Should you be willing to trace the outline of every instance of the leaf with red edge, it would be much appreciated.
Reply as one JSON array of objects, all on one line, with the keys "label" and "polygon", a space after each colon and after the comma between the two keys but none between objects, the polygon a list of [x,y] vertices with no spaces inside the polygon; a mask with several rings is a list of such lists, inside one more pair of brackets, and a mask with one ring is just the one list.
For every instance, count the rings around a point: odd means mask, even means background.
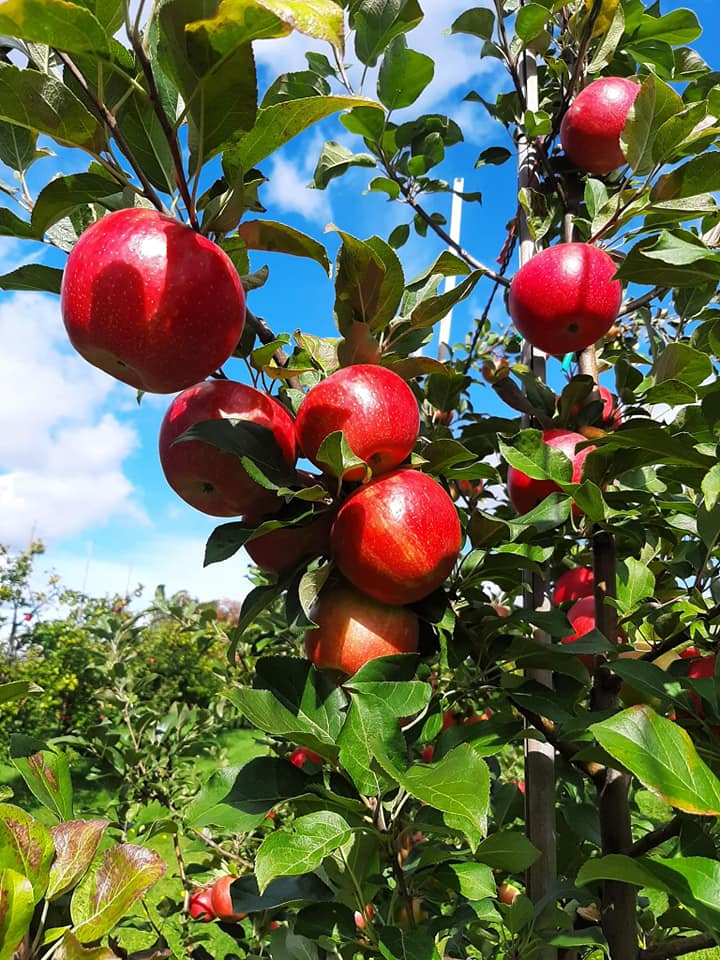
[{"label": "leaf with red edge", "polygon": [[31,883],[36,904],[43,896],[47,887],[51,861],[53,856],[54,849],[49,829],[20,808],[10,804],[0,804],[0,869],[14,870],[27,878]]},{"label": "leaf with red edge", "polygon": [[46,895],[48,900],[53,900],[75,887],[87,870],[96,854],[100,840],[110,821],[104,819],[65,821],[50,830],[55,847],[55,857],[51,865],[49,882]]},{"label": "leaf with red edge", "polygon": [[153,851],[131,844],[118,844],[103,852],[75,890],[71,902],[71,916],[75,927],[74,932],[81,943],[92,942],[107,934],[131,908],[165,873],[166,865]]},{"label": "leaf with red edge", "polygon": [[54,960],[117,960],[117,955],[108,947],[101,946],[90,948],[84,947],[73,933],[72,931],[66,931],[61,942],[54,954]]}]

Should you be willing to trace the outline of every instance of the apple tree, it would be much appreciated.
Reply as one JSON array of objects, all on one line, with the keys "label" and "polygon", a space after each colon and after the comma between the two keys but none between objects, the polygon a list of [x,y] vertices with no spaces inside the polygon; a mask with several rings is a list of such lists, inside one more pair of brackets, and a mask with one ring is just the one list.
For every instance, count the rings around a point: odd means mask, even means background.
[{"label": "apple tree", "polygon": [[[720,930],[718,702],[715,652],[720,484],[717,454],[720,396],[717,375],[719,77],[691,45],[702,32],[694,12],[636,0],[502,0],[466,10],[450,23],[505,80],[493,100],[470,90],[465,99],[490,115],[507,147],[488,143],[475,163],[481,172],[516,162],[497,263],[490,268],[448,230],[442,213],[451,195],[470,207],[481,199],[445,180],[443,163],[464,140],[459,111],[423,113],[417,104],[437,68],[412,42],[424,12],[418,0],[173,0],[146,7],[105,0],[8,0],[0,9],[0,158],[17,176],[0,216],[3,234],[46,243],[68,255],[66,268],[32,263],[0,278],[1,288],[58,292],[70,341],[87,360],[139,391],[174,394],[160,429],[162,468],[172,489],[191,506],[224,521],[209,533],[205,563],[225,562],[245,548],[260,570],[228,639],[227,656],[252,665],[253,685],[228,684],[224,698],[263,738],[264,754],[198,782],[195,796],[164,797],[121,829],[171,834],[175,900],[148,895],[140,925],[155,956],[459,958],[588,956],[662,960],[713,946]],[[312,186],[346,190],[348,170],[367,167],[370,188],[407,214],[388,236],[358,237],[342,223],[323,241],[262,214],[268,163],[274,153],[317,123],[329,138],[318,157]],[[109,926],[77,921],[46,930],[46,877],[27,876],[27,832],[0,877],[0,960],[14,956],[101,957],[133,953]],[[269,280],[265,253],[310,258],[332,275],[336,337],[324,338],[253,311],[253,292]],[[281,74],[259,93],[253,45],[295,31],[314,40],[305,70]],[[428,350],[440,320],[473,295],[485,304],[459,344]],[[48,142],[70,149],[74,170],[33,188]],[[410,279],[402,260],[410,236],[425,238],[425,268]],[[186,863],[200,841],[215,859]],[[45,753],[28,750],[26,765],[40,766]]]}]

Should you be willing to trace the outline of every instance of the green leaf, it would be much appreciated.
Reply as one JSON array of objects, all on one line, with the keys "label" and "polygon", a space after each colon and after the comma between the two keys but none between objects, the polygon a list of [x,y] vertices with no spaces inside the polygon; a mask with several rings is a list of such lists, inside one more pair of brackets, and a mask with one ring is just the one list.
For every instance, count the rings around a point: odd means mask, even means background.
[{"label": "green leaf", "polygon": [[277,803],[305,795],[307,791],[307,776],[287,760],[276,757],[257,757],[240,769],[230,790],[223,799],[224,803],[234,807],[244,813],[265,815]]},{"label": "green leaf", "polygon": [[269,910],[301,902],[322,903],[335,900],[336,894],[314,872],[300,876],[283,878],[270,882],[261,895],[256,877],[252,875],[240,877],[230,885],[233,912],[254,913]]},{"label": "green leaf", "polygon": [[480,842],[476,851],[476,859],[492,868],[515,873],[525,870],[539,859],[541,853],[527,838],[523,833],[517,831],[503,830],[495,833]]},{"label": "green leaf", "polygon": [[[625,449],[644,452],[646,456],[640,465],[665,463],[673,465],[701,467],[707,470],[714,465],[714,459],[700,452],[693,447],[689,436],[674,436],[665,428],[655,425],[634,428],[630,427],[593,441],[603,449]],[[589,462],[594,455],[590,453],[588,458]]]},{"label": "green leaf", "polygon": [[0,869],[0,960],[13,960],[21,941],[29,931],[35,908],[32,886],[29,879],[12,869]]},{"label": "green leaf", "polygon": [[345,698],[341,690],[321,671],[316,671],[308,660],[286,657],[270,657],[259,660],[256,665],[255,689],[236,688],[226,693],[227,697],[253,724],[263,731],[301,744],[325,756],[333,753],[344,719]]},{"label": "green leaf", "polygon": [[341,176],[352,167],[376,167],[376,158],[368,153],[353,154],[349,149],[336,141],[325,141],[313,175],[311,186],[317,189],[325,189],[331,180]]},{"label": "green leaf", "polygon": [[0,684],[0,705],[4,704],[12,700],[24,698],[29,693],[41,692],[42,688],[36,685],[34,682],[25,680],[18,680]]},{"label": "green leaf", "polygon": [[548,9],[539,3],[530,2],[518,10],[515,27],[518,38],[526,44],[534,39],[542,33],[550,16]]},{"label": "green leaf", "polygon": [[241,223],[236,233],[246,244],[248,249],[282,253],[294,256],[309,258],[320,264],[326,273],[330,274],[330,265],[325,247],[311,237],[283,223],[265,220],[254,220]]},{"label": "green leaf", "polygon": [[266,836],[256,853],[255,870],[259,888],[262,893],[272,879],[282,876],[296,876],[316,869],[328,855],[348,841],[353,833],[345,818],[328,809],[296,818],[290,828],[276,831]]},{"label": "green leaf", "polygon": [[331,91],[330,85],[324,77],[311,70],[304,70],[285,73],[276,78],[266,91],[261,102],[263,108],[285,101],[309,97],[330,95]]},{"label": "green leaf", "polygon": [[702,29],[694,12],[689,9],[677,9],[663,16],[657,17],[647,14],[643,15],[639,25],[632,35],[632,42],[642,40],[658,40],[673,46],[691,43],[701,35]]},{"label": "green leaf", "polygon": [[133,844],[124,843],[114,845],[102,853],[74,891],[70,907],[75,936],[82,943],[88,943],[101,938],[111,931],[130,909],[165,873],[166,865],[157,854],[150,850]]},{"label": "green leaf", "polygon": [[370,469],[367,463],[355,455],[346,440],[342,431],[335,431],[327,436],[322,442],[317,452],[316,458],[331,475],[341,479],[347,474],[360,470],[366,475],[369,473]]},{"label": "green leaf", "polygon": [[349,24],[355,32],[355,53],[365,66],[375,67],[378,58],[389,45],[393,38],[414,28],[424,16],[417,0],[384,0],[380,3],[375,0],[359,0],[351,6]]},{"label": "green leaf", "polygon": [[69,53],[107,53],[108,41],[105,31],[94,15],[84,6],[62,0],[5,0],[0,7],[0,34],[47,45]]},{"label": "green leaf", "polygon": [[658,202],[704,196],[720,189],[720,153],[712,150],[703,155],[694,158],[658,179],[651,192],[651,198],[654,202]]},{"label": "green leaf", "polygon": [[679,857],[664,860],[652,857],[636,859],[616,854],[587,861],[579,871],[576,882],[580,886],[606,879],[664,891],[674,897],[707,928],[714,931],[720,927],[720,911],[718,904],[720,897],[720,864],[717,860],[700,857]]},{"label": "green leaf", "polygon": [[73,814],[73,802],[72,787],[67,759],[64,753],[48,748],[36,741],[13,734],[10,741],[10,755],[11,761],[37,800],[60,820],[70,819]]},{"label": "green leaf", "polygon": [[155,111],[149,108],[146,98],[137,92],[132,92],[124,102],[117,115],[119,125],[129,146],[151,183],[158,189],[167,194],[173,193],[175,189],[172,154],[160,120]]},{"label": "green leaf", "polygon": [[513,438],[512,444],[499,441],[500,454],[511,466],[534,479],[548,479],[560,483],[568,483],[572,481],[572,463],[563,453],[543,441],[542,432],[535,430],[523,430]]},{"label": "green leaf", "polygon": [[702,492],[705,499],[705,506],[708,510],[712,510],[717,504],[720,499],[720,464],[717,464],[711,468],[702,480]]},{"label": "green leaf", "polygon": [[305,98],[277,104],[258,110],[254,126],[247,132],[230,138],[223,146],[224,163],[230,167],[248,170],[256,166],[263,160],[312,125],[342,110],[362,105],[382,110],[380,106],[365,98],[349,96],[329,96]]},{"label": "green leaf", "polygon": [[47,135],[64,146],[80,147],[97,156],[103,147],[106,139],[104,130],[100,123],[70,91],[68,87],[52,75],[32,70],[22,70],[9,63],[0,63],[0,119]]},{"label": "green leaf", "polygon": [[430,929],[388,926],[383,926],[379,940],[380,955],[386,960],[440,960],[440,956],[435,945]]},{"label": "green leaf", "polygon": [[377,82],[377,93],[380,100],[390,111],[404,108],[413,104],[432,80],[434,75],[434,61],[424,54],[409,49],[404,35],[399,35],[392,40],[384,52]]},{"label": "green leaf", "polygon": [[117,960],[117,956],[109,947],[101,946],[90,948],[83,947],[72,931],[68,930],[64,934],[61,942],[53,954],[54,960]]},{"label": "green leaf", "polygon": [[489,147],[482,151],[475,162],[475,167],[478,168],[487,165],[499,166],[505,163],[512,156],[511,151],[504,147]]},{"label": "green leaf", "polygon": [[100,841],[110,821],[102,819],[90,820],[65,821],[50,829],[55,850],[55,856],[51,866],[46,896],[48,900],[56,899],[75,887],[87,870],[96,854]]},{"label": "green leaf", "polygon": [[347,233],[338,230],[342,243],[337,256],[335,278],[335,298],[334,311],[339,330],[344,335],[356,321],[368,323],[372,332],[384,329],[388,322],[394,318],[402,297],[404,286],[404,276],[400,262],[393,249],[380,238],[373,236],[366,241],[362,241]]},{"label": "green leaf", "polygon": [[389,781],[375,759],[375,744],[381,743],[383,755],[390,756],[394,764],[402,764],[406,745],[396,718],[387,711],[384,703],[376,697],[353,695],[347,717],[338,742],[340,749],[340,763],[352,779],[358,792],[366,796],[374,796],[383,792]]},{"label": "green leaf", "polygon": [[256,40],[277,38],[290,35],[294,30],[316,39],[330,43],[342,54],[344,43],[344,25],[342,12],[332,0],[222,0],[216,12],[212,17],[192,23],[188,29],[189,33],[204,33],[208,35],[214,48],[220,51]]},{"label": "green leaf", "polygon": [[38,903],[44,895],[47,888],[50,866],[55,851],[49,829],[20,808],[10,804],[0,803],[0,870],[20,873],[30,881],[34,902]]},{"label": "green leaf", "polygon": [[654,791],[668,803],[685,812],[707,816],[720,816],[720,781],[699,756],[687,732],[672,721],[659,716],[646,705],[637,705],[589,728],[604,750],[636,776],[644,786]]},{"label": "green leaf", "polygon": [[646,564],[632,557],[628,557],[618,563],[617,574],[617,593],[618,607],[621,615],[626,616],[634,612],[640,602],[653,597],[655,589],[655,576]]},{"label": "green leaf", "polygon": [[36,147],[37,141],[37,132],[28,128],[9,123],[0,123],[0,160],[12,169],[21,172],[26,171],[39,156],[47,155],[47,151],[38,151]]},{"label": "green leaf", "polygon": [[712,364],[708,355],[693,348],[687,344],[678,342],[668,344],[662,351],[655,362],[650,372],[656,383],[672,380],[697,388],[712,374]]},{"label": "green leaf", "polygon": [[478,900],[497,896],[497,886],[492,869],[482,863],[466,862],[450,864],[450,868],[458,880],[460,893],[469,900]]},{"label": "green leaf", "polygon": [[281,487],[292,485],[295,480],[295,470],[285,459],[271,429],[248,420],[217,419],[197,422],[177,438],[173,443],[182,443],[194,440],[200,440],[240,458],[245,468],[257,482],[261,482],[253,470],[253,466],[257,466],[270,482],[269,487],[276,485]]},{"label": "green leaf", "polygon": [[79,206],[100,202],[104,199],[122,193],[122,187],[116,182],[106,177],[90,173],[82,173],[57,178],[51,181],[41,190],[33,209],[31,222],[34,235],[40,239],[50,227],[69,214]]},{"label": "green leaf", "polygon": [[656,134],[665,121],[682,111],[684,105],[681,98],[672,88],[657,77],[651,73],[643,82],[639,93],[630,109],[620,140],[622,151],[635,173],[640,175],[649,173],[654,167],[653,146]]},{"label": "green leaf", "polygon": [[410,316],[413,327],[430,327],[447,315],[454,307],[458,303],[465,299],[471,294],[480,278],[484,275],[482,271],[474,271],[451,290],[436,296],[431,296],[423,300],[414,307]]},{"label": "green leaf", "polygon": [[484,40],[491,40],[493,35],[495,19],[494,13],[490,10],[485,8],[472,8],[461,14],[453,23],[450,29],[451,34],[463,33],[478,37]]}]

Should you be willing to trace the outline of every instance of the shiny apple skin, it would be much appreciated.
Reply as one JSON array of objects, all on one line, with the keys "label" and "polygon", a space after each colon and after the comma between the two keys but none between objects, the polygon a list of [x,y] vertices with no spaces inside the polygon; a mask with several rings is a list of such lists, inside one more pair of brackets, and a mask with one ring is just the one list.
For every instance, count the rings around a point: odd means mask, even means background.
[{"label": "shiny apple skin", "polygon": [[616,320],[622,302],[622,283],[613,279],[617,268],[611,257],[601,248],[588,244],[573,242],[549,247],[539,253],[518,270],[512,281],[509,298],[509,312],[515,326],[520,334],[535,347],[549,354],[558,355],[582,350],[598,341],[610,328]]},{"label": "shiny apple skin", "polygon": [[594,578],[592,568],[588,567],[577,567],[566,571],[558,577],[552,596],[552,604],[557,605],[566,602],[593,596],[594,586]]},{"label": "shiny apple skin", "polygon": [[188,912],[192,919],[202,922],[209,922],[216,918],[212,905],[212,892],[211,888],[200,888],[195,890],[190,894],[188,904]]},{"label": "shiny apple skin", "polygon": [[211,901],[214,912],[217,918],[229,922],[238,922],[246,917],[246,913],[233,913],[232,898],[230,888],[233,882],[240,878],[230,875],[226,875],[217,880],[211,887]]},{"label": "shiny apple skin", "polygon": [[334,670],[346,676],[352,676],[369,661],[378,657],[396,654],[417,652],[419,637],[418,617],[410,610],[381,603],[351,587],[342,584],[322,591],[311,611],[311,619],[318,624],[318,628],[308,630],[305,635],[305,649],[307,657],[319,668]]},{"label": "shiny apple skin", "polygon": [[90,363],[139,390],[156,393],[175,393],[210,375],[230,357],[241,336],[245,320],[245,296],[236,268],[220,247],[177,220],[149,209],[127,209],[108,214],[82,234],[68,258],[62,281],[61,311],[72,346]]},{"label": "shiny apple skin", "polygon": [[331,534],[332,554],[343,575],[357,588],[384,603],[396,605],[412,603],[423,598],[440,586],[452,571],[462,543],[461,525],[451,498],[433,478],[413,470],[398,470],[374,481],[354,492],[341,506]]},{"label": "shiny apple skin", "polygon": [[[369,464],[375,477],[398,467],[409,455],[415,445],[420,425],[419,405],[411,389],[401,377],[387,368],[370,364],[358,364],[340,369],[311,389],[302,402],[297,412],[296,425],[298,443],[307,458],[320,468],[317,453],[323,441],[333,432],[342,431],[354,454]],[[363,479],[363,469],[347,473],[345,480]]]},{"label": "shiny apple skin", "polygon": [[330,533],[335,514],[328,511],[320,514],[303,525],[279,528],[250,541],[245,545],[247,552],[253,561],[261,570],[280,575],[294,569],[300,561],[330,554]]},{"label": "shiny apple skin", "polygon": [[296,457],[294,422],[282,406],[264,393],[244,384],[226,380],[212,380],[196,384],[179,394],[171,403],[162,422],[159,435],[159,452],[162,469],[171,488],[188,504],[201,512],[218,517],[242,516],[250,522],[278,510],[282,504],[273,492],[262,487],[249,477],[239,458],[199,440],[192,440],[172,445],[173,441],[193,425],[202,421],[231,417],[256,423],[271,429],[287,463],[293,467]]},{"label": "shiny apple skin", "polygon": [[592,82],[579,93],[563,117],[560,130],[560,140],[565,153],[579,169],[591,173],[606,174],[627,163],[620,144],[620,137],[629,112],[640,90],[638,83],[619,77],[604,77]]},{"label": "shiny apple skin", "polygon": [[[540,480],[531,478],[510,465],[507,476],[507,484],[509,499],[519,514],[525,514],[537,506],[552,493],[561,491],[559,485],[552,480]],[[587,442],[581,434],[559,429],[543,430],[543,441],[562,452],[573,462],[572,483],[580,483],[582,476],[582,468],[587,455],[595,448],[590,446],[575,454],[576,444]],[[574,512],[579,513],[578,509],[573,505]]]}]

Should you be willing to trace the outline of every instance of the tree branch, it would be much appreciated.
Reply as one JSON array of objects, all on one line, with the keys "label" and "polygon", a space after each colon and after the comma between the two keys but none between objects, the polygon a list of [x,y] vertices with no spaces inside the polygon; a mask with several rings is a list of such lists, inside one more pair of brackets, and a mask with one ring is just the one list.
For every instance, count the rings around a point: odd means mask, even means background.
[{"label": "tree branch", "polygon": [[625,302],[618,313],[618,317],[625,316],[650,303],[658,297],[662,298],[667,293],[667,288],[656,286],[651,290],[644,294],[634,299]]},{"label": "tree branch", "polygon": [[640,951],[638,960],[665,960],[705,949],[709,949],[717,946],[717,938],[710,934],[701,934],[691,937],[680,937],[674,938],[652,947]]},{"label": "tree branch", "polygon": [[160,212],[168,213],[167,209],[150,182],[141,166],[136,160],[130,147],[122,134],[115,116],[98,96],[89,86],[84,76],[71,58],[64,52],[55,49],[56,55],[80,85],[92,101],[119,148],[131,166],[142,186],[146,197]]},{"label": "tree branch", "polygon": [[671,820],[646,834],[633,844],[630,848],[628,855],[632,857],[638,857],[659,846],[667,840],[679,834],[682,823],[680,816],[675,816]]},{"label": "tree branch", "polygon": [[129,39],[134,52],[141,67],[147,85],[151,106],[158,119],[170,149],[173,165],[175,181],[184,203],[191,226],[195,231],[199,230],[199,224],[195,205],[184,170],[179,143],[176,133],[169,121],[161,102],[151,63],[148,57],[137,24],[128,30]]}]

